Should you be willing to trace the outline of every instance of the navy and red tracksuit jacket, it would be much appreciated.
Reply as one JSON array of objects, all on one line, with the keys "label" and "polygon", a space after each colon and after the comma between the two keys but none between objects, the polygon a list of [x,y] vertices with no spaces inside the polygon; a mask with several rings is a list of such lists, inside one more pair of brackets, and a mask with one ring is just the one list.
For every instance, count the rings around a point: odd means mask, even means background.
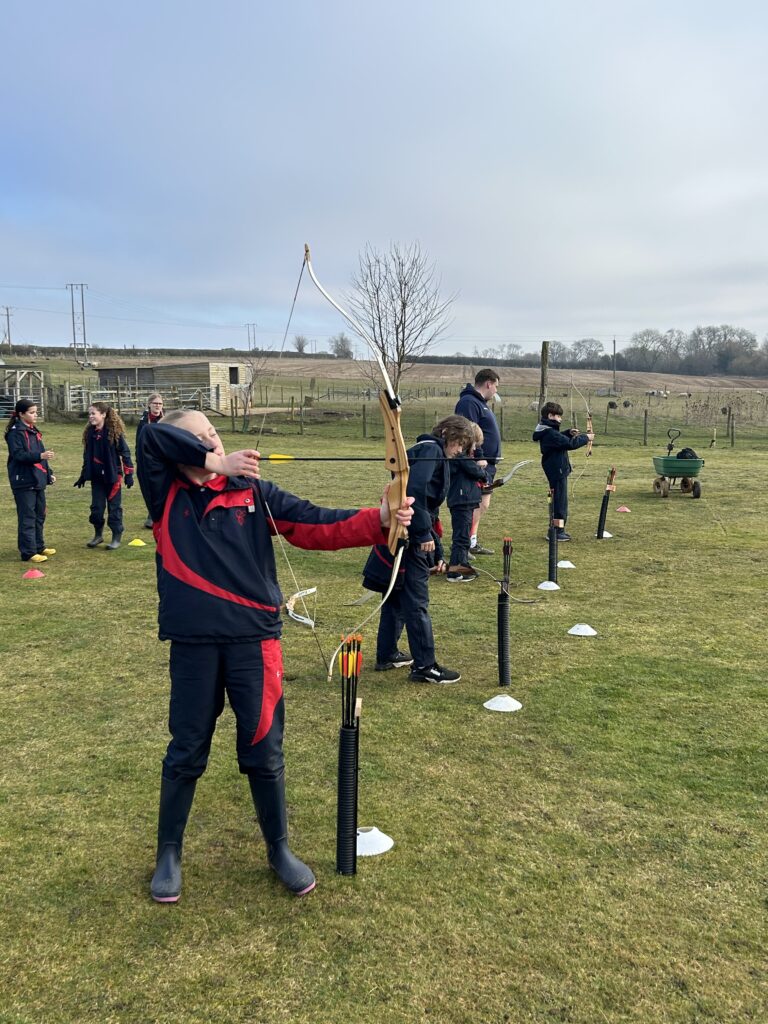
[{"label": "navy and red tracksuit jacket", "polygon": [[100,483],[106,490],[111,500],[119,489],[124,475],[128,476],[134,472],[131,454],[124,434],[120,434],[114,443],[110,443],[107,429],[98,430],[90,425],[86,434],[83,464],[81,472],[81,480]]},{"label": "navy and red tracksuit jacket", "polygon": [[178,469],[179,463],[202,468],[210,449],[188,431],[160,422],[142,433],[138,453],[139,483],[153,519],[157,548],[160,639],[194,643],[231,643],[280,637],[282,595],[278,584],[271,536],[276,532],[266,506],[281,536],[297,547],[314,550],[331,550],[380,543],[387,533],[381,526],[379,509],[339,510],[320,508],[281,489],[271,482],[217,476],[204,485],[194,484]]},{"label": "navy and red tracksuit jacket", "polygon": [[10,484],[13,491],[32,490],[43,490],[51,481],[52,474],[47,461],[40,458],[42,452],[46,450],[40,432],[33,426],[28,425],[18,418],[10,427],[6,436],[9,453],[7,465]]}]

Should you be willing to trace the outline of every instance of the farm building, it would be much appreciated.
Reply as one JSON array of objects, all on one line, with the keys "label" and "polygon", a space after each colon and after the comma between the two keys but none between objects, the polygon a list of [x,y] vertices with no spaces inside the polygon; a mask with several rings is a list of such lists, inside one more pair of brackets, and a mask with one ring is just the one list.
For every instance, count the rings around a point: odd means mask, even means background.
[{"label": "farm building", "polygon": [[112,367],[98,368],[98,391],[93,392],[92,399],[104,398],[129,413],[142,409],[150,392],[158,391],[164,396],[168,408],[185,406],[196,407],[222,414],[229,414],[232,399],[242,402],[244,390],[248,385],[253,373],[251,366],[247,362],[233,361],[204,361],[185,363],[169,363],[150,366]]}]

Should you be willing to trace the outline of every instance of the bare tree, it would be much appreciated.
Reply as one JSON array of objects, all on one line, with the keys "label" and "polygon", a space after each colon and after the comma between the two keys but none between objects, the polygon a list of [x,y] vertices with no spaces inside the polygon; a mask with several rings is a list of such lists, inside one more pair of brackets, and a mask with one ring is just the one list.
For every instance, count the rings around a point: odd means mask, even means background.
[{"label": "bare tree", "polygon": [[330,351],[336,358],[353,359],[353,342],[343,331],[337,335],[331,337],[328,342]]},{"label": "bare tree", "polygon": [[266,357],[253,351],[241,359],[244,367],[241,380],[232,389],[242,403],[242,432],[245,433],[249,429],[251,412],[254,402],[255,390],[260,379],[266,375]]},{"label": "bare tree", "polygon": [[302,354],[306,351],[309,344],[307,337],[299,334],[294,337],[293,345],[297,353]]},{"label": "bare tree", "polygon": [[[353,278],[354,292],[346,298],[355,315],[370,335],[386,367],[397,393],[402,375],[414,365],[414,359],[428,353],[449,325],[449,310],[455,296],[443,300],[440,296],[440,278],[417,242],[405,247],[393,242],[385,255],[368,245],[360,255],[358,272]],[[372,368],[370,374],[363,373],[376,385],[381,384],[376,371]]]},{"label": "bare tree", "polygon": [[548,341],[549,349],[549,365],[553,367],[560,367],[565,365],[571,356],[571,352],[570,347],[566,344],[556,340]]},{"label": "bare tree", "polygon": [[603,344],[599,341],[593,338],[585,338],[574,342],[571,346],[572,357],[578,362],[589,363],[595,362],[603,353]]}]

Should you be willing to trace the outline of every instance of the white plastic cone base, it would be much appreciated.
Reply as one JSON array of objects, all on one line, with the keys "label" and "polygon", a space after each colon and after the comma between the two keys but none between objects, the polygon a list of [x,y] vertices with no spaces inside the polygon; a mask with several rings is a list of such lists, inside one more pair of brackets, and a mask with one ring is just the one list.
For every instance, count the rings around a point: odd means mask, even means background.
[{"label": "white plastic cone base", "polygon": [[631,512],[630,508],[624,505],[618,507],[616,511],[620,513],[629,513]]},{"label": "white plastic cone base", "polygon": [[506,694],[500,694],[483,703],[483,706],[488,710],[500,712],[514,712],[522,709],[522,704],[517,700]]},{"label": "white plastic cone base", "polygon": [[583,623],[575,624],[571,629],[568,630],[568,634],[580,636],[593,636],[597,635],[597,631],[587,624]]},{"label": "white plastic cone base", "polygon": [[612,539],[613,535],[609,532],[604,530],[602,539]]},{"label": "white plastic cone base", "polygon": [[142,546],[146,546],[146,542],[140,539],[136,538],[129,542],[128,546],[137,547]]},{"label": "white plastic cone base", "polygon": [[557,562],[557,568],[568,569],[572,569],[576,568],[574,563],[569,560],[562,560]]},{"label": "white plastic cone base", "polygon": [[538,585],[537,589],[541,590],[550,591],[556,591],[560,589],[559,585],[551,581],[548,580],[543,582]]},{"label": "white plastic cone base", "polygon": [[394,840],[374,826],[372,827],[359,827],[357,830],[357,846],[356,848],[358,856],[374,856],[382,854],[391,849],[394,845]]}]

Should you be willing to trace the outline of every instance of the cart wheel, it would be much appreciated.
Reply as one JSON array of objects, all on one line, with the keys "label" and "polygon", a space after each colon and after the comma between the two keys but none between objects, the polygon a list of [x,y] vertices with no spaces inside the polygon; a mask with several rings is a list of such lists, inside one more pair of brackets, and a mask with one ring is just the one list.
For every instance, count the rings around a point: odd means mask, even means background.
[{"label": "cart wheel", "polygon": [[685,477],[681,478],[680,487],[681,492],[685,494],[689,493],[693,490],[694,484],[691,478]]},{"label": "cart wheel", "polygon": [[701,497],[701,485],[699,481],[695,480],[692,484],[692,498],[697,499]]},{"label": "cart wheel", "polygon": [[661,493],[661,484],[664,479],[663,477],[658,477],[653,480],[652,486],[653,492],[658,495],[662,494]]}]

